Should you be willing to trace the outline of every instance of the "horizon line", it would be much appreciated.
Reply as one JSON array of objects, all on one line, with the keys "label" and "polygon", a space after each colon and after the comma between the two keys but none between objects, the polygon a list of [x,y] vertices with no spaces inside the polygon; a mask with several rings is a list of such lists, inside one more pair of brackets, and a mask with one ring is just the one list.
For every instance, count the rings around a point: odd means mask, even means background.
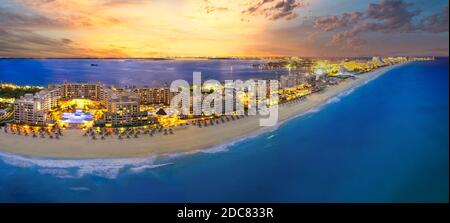
[{"label": "horizon line", "polygon": [[385,56],[376,55],[370,56],[366,55],[366,56],[310,56],[184,56],[162,57],[0,57],[0,59],[119,59],[146,59],[159,60],[182,59],[252,59],[275,58],[295,58],[293,57],[310,59],[321,58],[337,58],[335,59],[344,58],[359,58],[382,57],[427,57],[444,58],[448,58],[449,55],[416,55],[400,56],[402,55],[395,56],[391,55],[383,55]]}]

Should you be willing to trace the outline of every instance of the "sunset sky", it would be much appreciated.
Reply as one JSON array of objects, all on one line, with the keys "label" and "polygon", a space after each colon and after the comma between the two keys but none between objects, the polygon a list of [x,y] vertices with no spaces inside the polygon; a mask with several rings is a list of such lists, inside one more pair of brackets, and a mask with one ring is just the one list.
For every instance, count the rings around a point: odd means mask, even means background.
[{"label": "sunset sky", "polygon": [[447,56],[449,48],[449,20],[448,1],[444,0],[253,0],[0,0],[0,57],[154,57],[191,56],[312,56],[316,57],[331,56],[442,55]]}]

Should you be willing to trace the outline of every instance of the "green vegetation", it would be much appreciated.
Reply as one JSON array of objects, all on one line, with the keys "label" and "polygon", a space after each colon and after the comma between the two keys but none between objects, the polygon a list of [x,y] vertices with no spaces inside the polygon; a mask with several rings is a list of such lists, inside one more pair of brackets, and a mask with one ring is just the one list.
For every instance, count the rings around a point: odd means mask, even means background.
[{"label": "green vegetation", "polygon": [[12,104],[4,102],[0,102],[0,109],[2,109],[11,108],[12,106]]},{"label": "green vegetation", "polygon": [[24,95],[28,93],[32,93],[33,94],[38,92],[42,89],[39,87],[1,87],[0,90],[0,98],[13,98],[17,99]]}]

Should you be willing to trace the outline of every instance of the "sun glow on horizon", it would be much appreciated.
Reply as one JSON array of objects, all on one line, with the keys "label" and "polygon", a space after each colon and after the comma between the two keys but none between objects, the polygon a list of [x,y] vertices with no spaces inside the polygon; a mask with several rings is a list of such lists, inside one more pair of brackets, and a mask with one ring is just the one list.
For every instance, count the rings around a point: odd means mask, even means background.
[{"label": "sun glow on horizon", "polygon": [[[271,1],[249,0],[238,1],[222,0],[54,0],[8,0],[0,8],[0,57],[106,57],[129,58],[163,57],[266,56],[295,56],[386,55],[423,52],[443,54],[448,54],[448,21],[444,17],[448,12],[448,6],[443,5],[442,12],[427,12],[417,19],[413,20],[414,14],[407,14],[414,11],[413,4],[402,3],[409,0],[378,0],[379,7],[391,7],[391,10],[411,16],[402,20],[404,27],[414,27],[418,31],[432,33],[423,38],[412,31],[403,32],[409,41],[401,41],[404,37],[395,36],[394,29],[388,26],[390,20],[397,21],[394,15],[384,15],[371,26],[379,28],[386,41],[371,38],[366,33],[373,34],[377,30],[350,31],[356,29],[344,18],[349,1],[343,1],[341,9],[326,6],[336,5],[326,0],[277,0]],[[354,15],[370,13],[362,2],[357,12],[347,12]],[[367,23],[362,16],[352,18],[362,24]],[[421,24],[410,24],[416,20],[433,27],[421,27]],[[397,1],[402,4],[392,4]]]}]

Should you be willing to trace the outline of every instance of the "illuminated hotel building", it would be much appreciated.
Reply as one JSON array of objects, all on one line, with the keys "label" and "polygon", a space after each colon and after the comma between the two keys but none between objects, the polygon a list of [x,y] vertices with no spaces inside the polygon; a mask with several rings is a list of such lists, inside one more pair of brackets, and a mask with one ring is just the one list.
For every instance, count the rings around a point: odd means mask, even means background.
[{"label": "illuminated hotel building", "polygon": [[122,93],[113,93],[109,99],[108,102],[108,112],[125,113],[131,113],[138,112],[139,110],[140,99],[139,96],[129,92],[126,92]]},{"label": "illuminated hotel building", "polygon": [[55,88],[57,89],[47,90],[43,90],[38,93],[37,94],[39,98],[41,98],[42,103],[42,107],[44,111],[48,111],[57,107],[58,105],[58,103],[61,97],[60,90],[59,88]]},{"label": "illuminated hotel building", "polygon": [[139,108],[140,102],[140,97],[132,92],[113,92],[108,101],[108,112],[105,113],[105,124],[108,126],[132,126],[148,124],[152,123],[154,120],[150,118],[148,112],[141,112]]},{"label": "illuminated hotel building", "polygon": [[170,92],[170,88],[166,87],[154,88],[145,87],[141,88],[137,88],[133,87],[134,88],[122,88],[116,89],[117,91],[121,93],[126,92],[131,92],[139,96],[141,104],[152,105],[161,105],[161,104],[165,105],[169,105],[171,100],[174,96],[177,93]]},{"label": "illuminated hotel building", "polygon": [[45,103],[42,97],[42,95],[38,94],[34,95],[30,94],[26,94],[15,101],[14,106],[14,122],[19,123],[33,125],[43,125],[47,124],[48,120],[47,112],[44,108]]},{"label": "illuminated hotel building", "polygon": [[171,93],[169,88],[136,88],[132,89],[132,92],[136,94],[140,97],[141,101],[141,103],[146,104],[160,104],[169,105],[170,103],[171,98],[173,97],[174,93]]},{"label": "illuminated hotel building", "polygon": [[290,88],[295,87],[302,84],[303,83],[305,83],[305,77],[302,75],[282,75],[280,78],[280,83],[279,81],[280,88]]},{"label": "illuminated hotel building", "polygon": [[61,87],[61,98],[64,99],[72,99],[76,98],[81,99],[89,99],[97,101],[101,101],[103,96],[103,91],[104,87],[103,84],[99,83],[72,83],[64,82],[64,83]]}]

